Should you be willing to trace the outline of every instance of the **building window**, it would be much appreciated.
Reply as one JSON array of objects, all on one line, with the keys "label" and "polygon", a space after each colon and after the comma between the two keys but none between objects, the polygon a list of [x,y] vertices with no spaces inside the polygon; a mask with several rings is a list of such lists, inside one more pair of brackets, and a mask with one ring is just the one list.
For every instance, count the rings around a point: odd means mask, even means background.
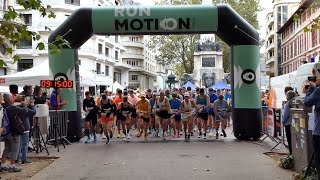
[{"label": "building window", "polygon": [[115,51],[115,59],[118,60],[118,51]]},{"label": "building window", "polygon": [[23,17],[25,25],[30,26],[32,26],[32,14],[23,14]]},{"label": "building window", "polygon": [[118,43],[118,40],[119,36],[117,35],[115,35],[115,42]]},{"label": "building window", "polygon": [[32,49],[32,41],[30,40],[22,39],[20,44],[17,45],[17,49]]},{"label": "building window", "polygon": [[68,4],[80,6],[80,0],[65,0],[65,4]]},{"label": "building window", "polygon": [[105,66],[105,75],[108,76],[109,76],[109,66]]},{"label": "building window", "polygon": [[79,58],[78,63],[81,67],[81,60]]},{"label": "building window", "polygon": [[18,68],[18,72],[19,72],[29,69],[33,67],[33,59],[21,59],[20,62],[19,60],[17,64]]},{"label": "building window", "polygon": [[138,81],[138,75],[131,75],[131,76],[130,80],[133,81]]},{"label": "building window", "polygon": [[129,37],[129,40],[134,42],[138,42],[139,41],[139,37]]},{"label": "building window", "polygon": [[101,65],[102,64],[98,63],[96,65],[96,70],[97,74],[101,74]]},{"label": "building window", "polygon": [[102,44],[98,43],[98,53],[100,54],[104,53],[102,51],[103,47]]},{"label": "building window", "polygon": [[105,48],[105,56],[108,57],[109,57],[109,48]]},{"label": "building window", "polygon": [[312,47],[315,47],[317,45],[318,39],[317,34],[318,36],[317,30],[313,30],[312,32],[311,30],[312,40]]},{"label": "building window", "polygon": [[0,0],[0,10],[3,11],[7,11],[7,0]]},{"label": "building window", "polygon": [[[0,75],[3,76],[1,75],[6,75],[7,74],[6,70],[7,72],[6,68],[2,67],[0,69]],[[2,0],[0,0],[0,1],[1,1]]]}]

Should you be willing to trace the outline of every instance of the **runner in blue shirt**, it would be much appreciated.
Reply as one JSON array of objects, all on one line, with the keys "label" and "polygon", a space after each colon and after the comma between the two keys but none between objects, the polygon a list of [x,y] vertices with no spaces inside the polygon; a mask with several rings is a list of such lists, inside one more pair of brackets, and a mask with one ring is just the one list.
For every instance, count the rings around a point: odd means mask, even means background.
[{"label": "runner in blue shirt", "polygon": [[[172,95],[172,99],[169,100],[169,103],[171,107],[172,113],[172,114],[171,118],[174,131],[173,136],[174,138],[176,135],[177,134],[178,138],[180,137],[181,121],[181,114],[180,110],[181,100],[177,98],[177,93],[174,92]],[[177,133],[176,132],[177,129]]]},{"label": "runner in blue shirt", "polygon": [[213,105],[214,103],[218,98],[218,96],[217,96],[212,88],[209,88],[209,95],[208,93],[210,100],[210,107],[208,113],[209,117],[208,118],[208,125],[210,129],[209,135],[210,137],[213,131],[213,126],[215,126],[214,115]]},{"label": "runner in blue shirt", "polygon": [[229,99],[231,99],[231,93],[230,95],[229,90],[226,89],[225,92],[224,97],[227,102],[228,102]]}]

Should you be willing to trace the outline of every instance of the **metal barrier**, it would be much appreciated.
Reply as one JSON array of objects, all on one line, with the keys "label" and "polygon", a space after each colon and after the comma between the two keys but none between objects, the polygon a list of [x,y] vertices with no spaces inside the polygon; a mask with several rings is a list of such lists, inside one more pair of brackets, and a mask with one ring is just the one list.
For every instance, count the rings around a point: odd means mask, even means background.
[{"label": "metal barrier", "polygon": [[272,139],[271,140],[277,143],[276,144],[274,147],[272,147],[271,151],[275,149],[278,145],[282,144],[286,146],[288,149],[288,146],[284,143],[286,142],[285,135],[284,127],[282,125],[281,121],[282,117],[281,112],[282,114],[281,109],[274,108],[268,107],[262,107],[262,134],[260,138],[263,138],[261,137],[266,136],[259,142],[263,142],[266,138]]},{"label": "metal barrier", "polygon": [[[63,110],[50,110],[49,113],[49,118],[48,120],[50,125],[49,126],[48,130],[47,141],[54,141],[56,137],[62,138],[66,138],[67,137],[68,125],[69,120],[68,119],[68,112]],[[58,132],[59,132],[61,136],[59,136]]]}]

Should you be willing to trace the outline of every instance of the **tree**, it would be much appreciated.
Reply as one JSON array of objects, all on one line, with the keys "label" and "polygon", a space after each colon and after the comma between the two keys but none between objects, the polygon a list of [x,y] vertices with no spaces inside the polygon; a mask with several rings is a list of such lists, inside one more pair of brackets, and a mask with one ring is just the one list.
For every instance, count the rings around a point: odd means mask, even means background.
[{"label": "tree", "polygon": [[[194,62],[193,61],[194,43],[200,39],[200,35],[194,34],[186,34],[182,35],[161,35],[151,36],[149,43],[149,48],[154,50],[159,53],[156,58],[160,60],[167,64],[173,64],[178,79],[183,73],[192,73],[193,71]],[[156,4],[160,5],[179,5],[196,4],[200,4],[202,0],[162,0]]]},{"label": "tree", "polygon": [[[5,52],[12,55],[12,58],[14,63],[20,60],[20,57],[14,53],[14,47],[20,44],[25,40],[29,41],[33,40],[38,42],[36,49],[43,50],[45,49],[45,44],[46,42],[42,39],[40,34],[36,32],[29,30],[27,26],[24,22],[24,17],[22,13],[15,10],[13,6],[8,6],[8,10],[4,13],[0,22],[0,44],[8,44],[5,48]],[[26,10],[35,10],[39,11],[42,17],[54,18],[57,16],[50,10],[51,6],[49,5],[45,5],[39,0],[17,0],[16,3],[21,6]],[[56,41],[58,45],[52,43],[48,44],[48,48],[52,49],[51,53],[56,54],[60,53],[60,49],[65,45],[68,45],[68,41],[64,40],[62,36],[57,36]],[[6,66],[6,64],[0,56],[0,67]],[[45,28],[50,31],[50,28],[46,27]]]},{"label": "tree", "polygon": [[[167,64],[175,64],[175,72],[178,78],[184,73],[192,73],[194,65],[193,59],[194,49],[194,43],[200,39],[200,35],[191,35],[188,34],[184,35],[173,35],[151,36],[149,43],[149,47],[159,53],[157,57]],[[258,28],[257,14],[262,9],[259,5],[259,0],[213,0],[213,3],[227,3],[254,27]],[[230,49],[227,44],[226,44],[218,38],[217,39],[221,44],[223,55],[223,62],[224,68],[226,72],[230,72]],[[162,0],[157,4],[165,5],[172,4],[174,5],[201,4],[201,0]]]}]

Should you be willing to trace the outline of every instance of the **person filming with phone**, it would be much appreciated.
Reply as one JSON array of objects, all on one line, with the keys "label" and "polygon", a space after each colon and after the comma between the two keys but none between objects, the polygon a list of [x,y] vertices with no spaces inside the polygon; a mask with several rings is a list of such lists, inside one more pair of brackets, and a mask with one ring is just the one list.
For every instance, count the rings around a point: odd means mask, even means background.
[{"label": "person filming with phone", "polygon": [[[308,77],[308,82],[310,86],[308,86],[308,88],[304,103],[306,107],[310,107],[315,106],[315,116],[313,134],[313,140],[314,154],[318,176],[318,179],[320,180],[320,73],[316,76]],[[305,91],[306,89],[307,87],[305,87]]]}]

